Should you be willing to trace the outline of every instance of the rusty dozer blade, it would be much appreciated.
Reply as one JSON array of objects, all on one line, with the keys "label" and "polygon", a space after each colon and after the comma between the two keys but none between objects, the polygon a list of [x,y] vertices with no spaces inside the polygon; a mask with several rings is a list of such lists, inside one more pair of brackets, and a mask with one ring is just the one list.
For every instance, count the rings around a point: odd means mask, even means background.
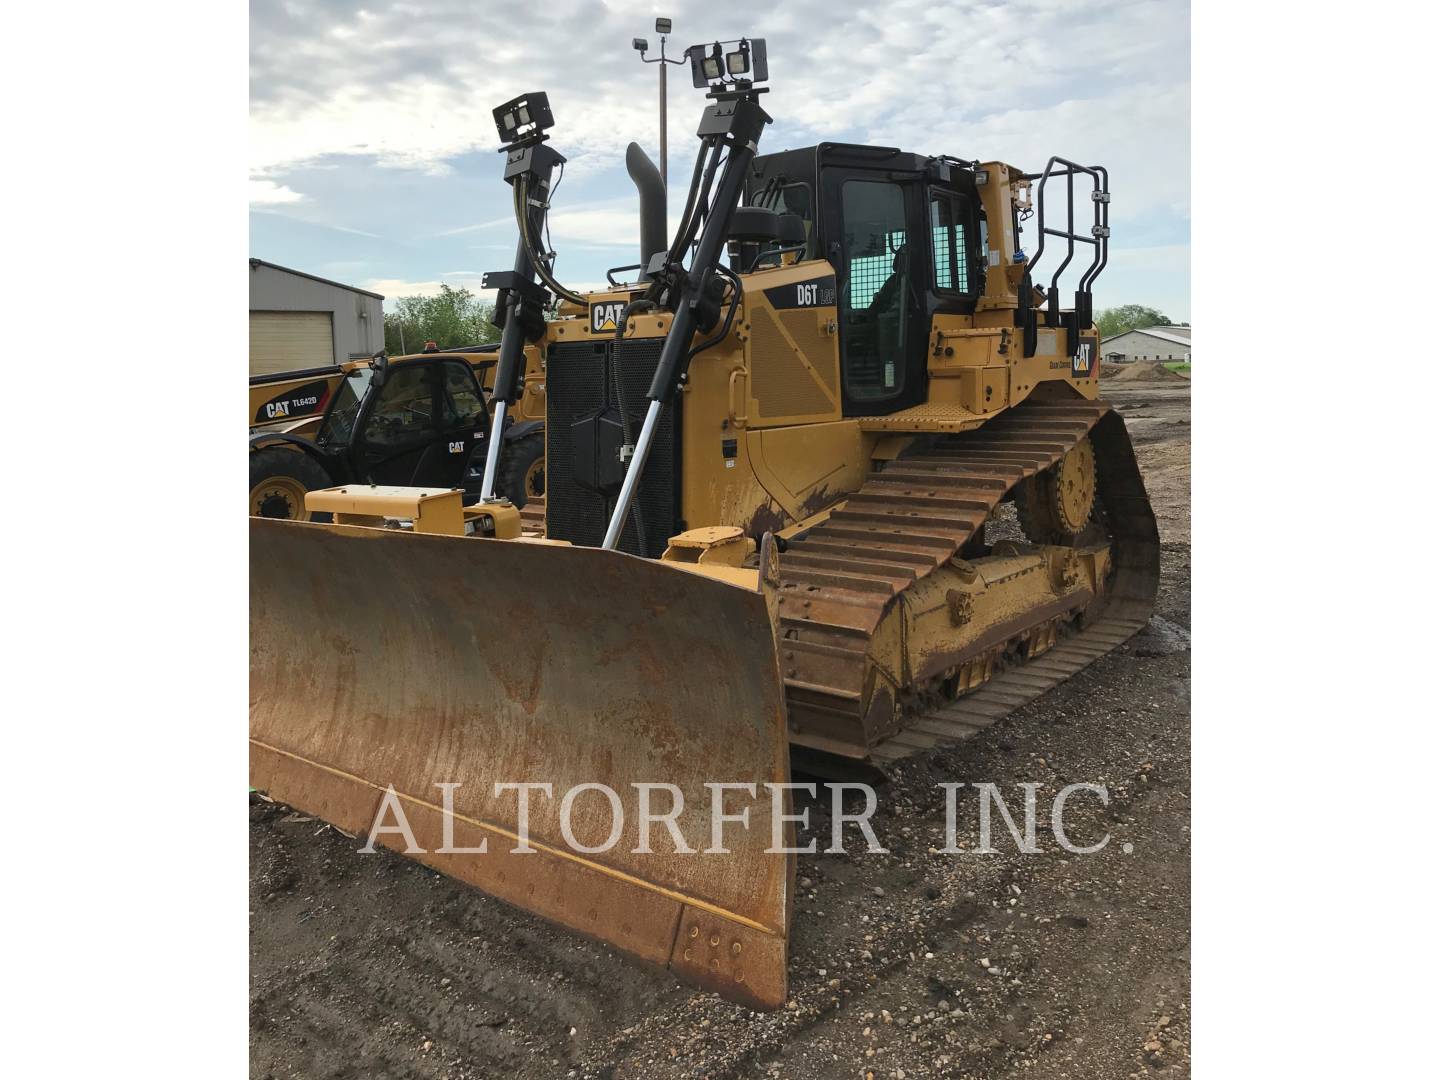
[{"label": "rusty dozer blade", "polygon": [[[251,784],[268,795],[358,835],[361,847],[382,804],[400,804],[419,851],[406,854],[501,899],[671,970],[682,979],[758,1009],[783,1005],[794,854],[768,853],[775,823],[784,847],[794,847],[787,800],[774,806],[765,785],[789,780],[785,709],[766,588],[750,589],[619,552],[527,542],[410,534],[399,530],[251,519]],[[684,799],[675,823],[692,853],[681,853],[663,822],[648,828],[650,853],[639,852],[639,784],[674,784]],[[546,783],[553,794],[530,792],[527,835],[534,853],[515,853],[520,825],[516,790],[496,792],[495,783]],[[722,822],[724,853],[711,853],[713,798],[727,814],[748,810],[748,827]],[[624,830],[613,847],[601,852],[617,818],[604,792],[586,785],[606,784],[621,800]],[[648,793],[650,814],[665,815],[673,806],[670,791]],[[453,834],[445,852],[445,784],[451,784]],[[375,841],[404,852],[404,835],[382,832]],[[718,783],[757,785],[755,799],[744,790],[706,788]]]}]

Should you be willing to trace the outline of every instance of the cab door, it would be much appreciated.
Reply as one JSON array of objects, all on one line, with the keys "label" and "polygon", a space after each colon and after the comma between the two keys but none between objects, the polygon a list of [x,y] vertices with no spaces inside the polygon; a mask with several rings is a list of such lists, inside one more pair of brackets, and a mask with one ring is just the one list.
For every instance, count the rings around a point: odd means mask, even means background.
[{"label": "cab door", "polygon": [[450,487],[466,487],[473,466],[478,465],[483,474],[484,450],[490,426],[480,374],[470,362],[448,359],[442,362],[444,381],[443,438],[436,446],[436,469],[442,480],[423,480],[427,484],[440,482]]},{"label": "cab door", "polygon": [[888,414],[926,400],[925,348],[928,329],[924,299],[929,282],[926,264],[928,249],[923,229],[923,186],[920,178],[879,170],[832,168],[822,170],[829,258],[837,272],[841,366],[845,416]]},{"label": "cab door", "polygon": [[461,487],[475,443],[484,437],[485,413],[478,385],[468,364],[458,359],[437,359],[392,366],[367,409],[352,452],[355,475],[371,484],[436,487]]}]

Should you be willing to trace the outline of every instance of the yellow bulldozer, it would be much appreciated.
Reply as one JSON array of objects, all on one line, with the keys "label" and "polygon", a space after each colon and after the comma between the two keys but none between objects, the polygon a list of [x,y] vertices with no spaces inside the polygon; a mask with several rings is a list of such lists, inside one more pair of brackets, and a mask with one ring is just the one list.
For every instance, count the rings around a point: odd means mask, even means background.
[{"label": "yellow bulldozer", "polygon": [[[286,519],[328,520],[327,514],[305,510],[306,492],[348,482],[478,488],[480,476],[473,462],[483,459],[491,427],[490,418],[497,345],[443,349],[428,341],[423,352],[395,357],[360,355],[341,365],[252,375],[249,382],[249,511],[252,516]],[[519,509],[532,505],[526,517],[537,525],[543,516],[544,472],[544,387],[537,348],[530,347],[520,400],[504,428],[499,488]]]},{"label": "yellow bulldozer", "polygon": [[[524,536],[494,485],[494,446],[478,503],[462,507],[456,493],[410,487],[312,492],[308,501],[337,513],[332,523],[251,520],[251,782],[262,791],[726,997],[762,1009],[784,1003],[795,866],[791,766],[821,777],[884,769],[902,757],[970,736],[1122,643],[1148,620],[1159,575],[1156,525],[1122,418],[1101,400],[1090,288],[1107,262],[1110,194],[1106,170],[1056,157],[1032,174],[1010,165],[836,142],[759,156],[767,66],[763,39],[697,45],[688,52],[695,85],[708,91],[686,203],[673,242],[644,243],[637,282],[593,294],[565,289],[540,245],[557,154],[545,94],[527,94],[495,110],[520,237],[514,270],[490,275],[504,323],[495,384],[497,418],[515,405],[526,345],[542,355],[547,397],[544,537]],[[662,191],[641,174],[642,237],[663,226]],[[1077,278],[1071,304],[1059,302],[1066,270]]]}]

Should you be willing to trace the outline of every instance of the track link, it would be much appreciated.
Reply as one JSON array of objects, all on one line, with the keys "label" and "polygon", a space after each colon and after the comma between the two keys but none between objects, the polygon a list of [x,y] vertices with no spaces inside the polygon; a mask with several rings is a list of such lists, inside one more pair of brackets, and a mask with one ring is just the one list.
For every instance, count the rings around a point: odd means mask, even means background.
[{"label": "track link", "polygon": [[978,688],[943,707],[909,716],[901,730],[868,747],[809,745],[881,765],[970,736],[1054,687],[1138,632],[1149,619],[1158,582],[1158,532],[1123,421],[1104,401],[1027,401],[970,432],[943,438],[916,455],[886,462],[822,524],[790,543],[781,560],[781,664],[790,715],[810,730],[828,716],[854,718],[862,706],[870,638],[906,590],[960,553],[1018,482],[1056,463],[1087,434],[1095,447],[1098,494],[1111,533],[1113,576],[1105,595],[1088,605],[1084,628],[1030,662],[998,672]]}]

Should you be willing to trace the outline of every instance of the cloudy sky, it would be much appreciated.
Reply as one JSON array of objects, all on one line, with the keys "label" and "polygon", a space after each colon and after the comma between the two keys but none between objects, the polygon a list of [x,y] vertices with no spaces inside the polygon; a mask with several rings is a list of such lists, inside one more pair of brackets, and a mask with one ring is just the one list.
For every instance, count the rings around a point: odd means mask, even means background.
[{"label": "cloudy sky", "polygon": [[[559,278],[572,286],[600,282],[606,268],[637,261],[636,196],[622,164],[625,145],[633,139],[657,157],[656,66],[642,64],[629,41],[653,34],[654,15],[673,18],[672,56],[691,43],[751,35],[767,38],[771,75],[762,153],[833,140],[898,146],[906,151],[1005,161],[1034,171],[1052,154],[1108,165],[1112,191],[1112,261],[1097,285],[1096,307],[1142,302],[1184,321],[1190,313],[1189,5],[1181,0],[890,0],[865,4],[842,0],[725,0],[527,0],[251,0],[250,254],[396,297],[435,292],[442,282],[475,288],[483,271],[510,267],[515,238],[490,109],[521,92],[546,90],[557,118],[552,144],[570,160],[550,218]],[[669,121],[672,183],[687,180],[703,98],[679,66],[670,68]]]}]

